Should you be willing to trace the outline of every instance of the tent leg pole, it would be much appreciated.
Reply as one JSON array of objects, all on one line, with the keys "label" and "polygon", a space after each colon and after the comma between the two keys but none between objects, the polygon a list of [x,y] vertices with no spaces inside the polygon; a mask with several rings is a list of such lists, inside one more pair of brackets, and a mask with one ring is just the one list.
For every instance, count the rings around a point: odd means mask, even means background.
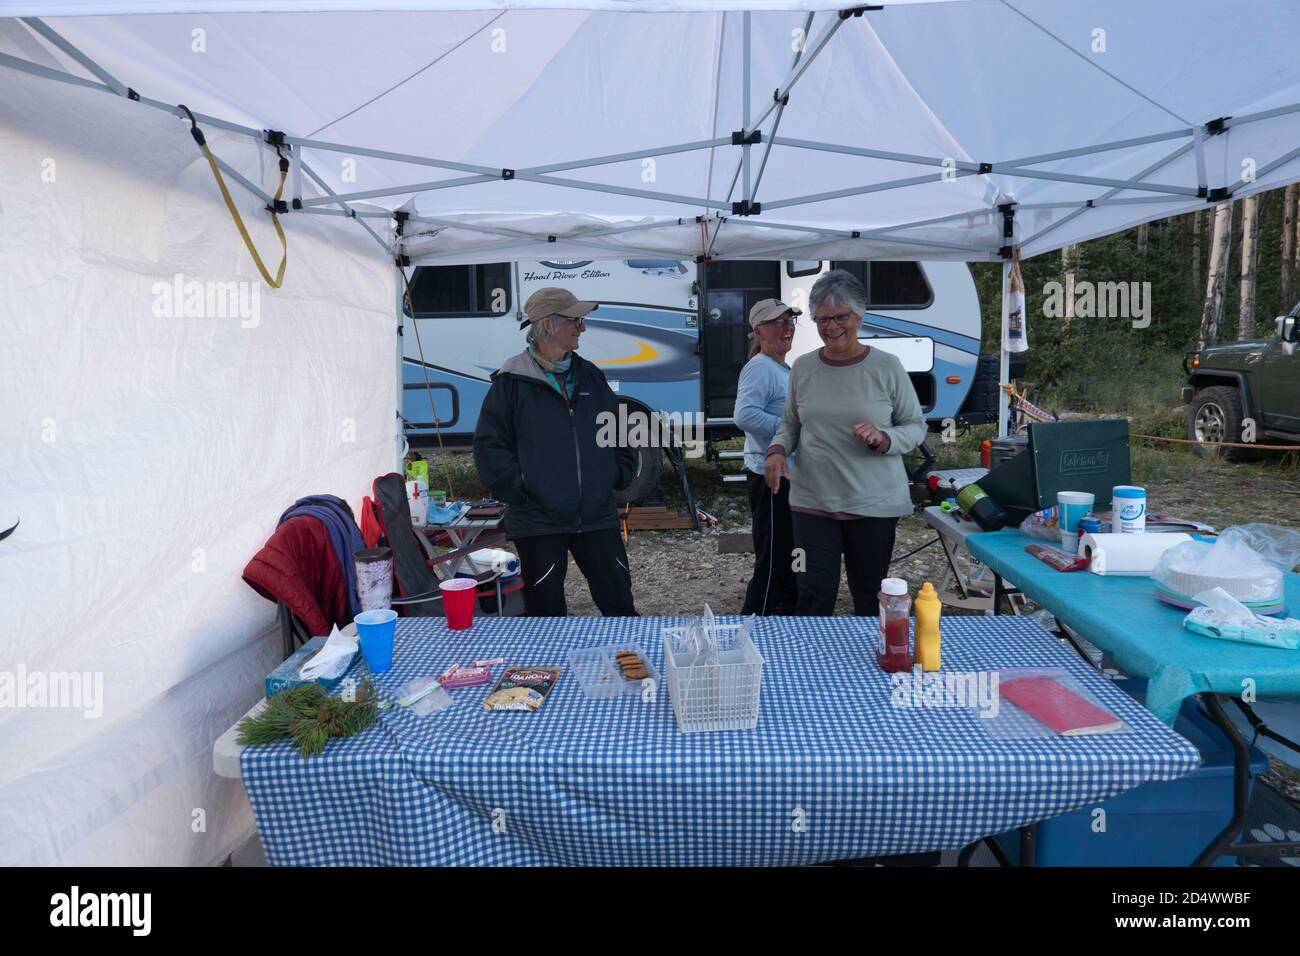
[{"label": "tent leg pole", "polygon": [[[1011,261],[1008,257],[1002,264],[1001,295],[1001,312],[999,352],[999,384],[1009,383],[1009,353],[1007,347],[1008,338],[1009,306],[1008,296]],[[1009,397],[1005,389],[999,388],[998,401],[998,438],[1006,438],[1008,431],[1009,405]]]}]

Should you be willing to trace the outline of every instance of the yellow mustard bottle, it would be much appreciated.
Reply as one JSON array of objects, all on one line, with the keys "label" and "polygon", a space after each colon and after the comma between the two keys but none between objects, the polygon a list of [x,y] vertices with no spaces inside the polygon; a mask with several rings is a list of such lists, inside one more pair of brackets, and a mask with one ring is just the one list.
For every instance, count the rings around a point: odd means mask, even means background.
[{"label": "yellow mustard bottle", "polygon": [[941,602],[931,582],[926,581],[914,602],[916,623],[915,628],[915,656],[914,663],[921,666],[922,670],[927,672],[941,670],[941,635],[940,628]]}]

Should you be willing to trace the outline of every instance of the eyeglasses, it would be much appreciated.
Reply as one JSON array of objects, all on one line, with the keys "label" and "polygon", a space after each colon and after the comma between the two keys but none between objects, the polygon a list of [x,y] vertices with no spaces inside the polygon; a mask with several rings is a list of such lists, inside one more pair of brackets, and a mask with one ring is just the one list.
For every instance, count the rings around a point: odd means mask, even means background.
[{"label": "eyeglasses", "polygon": [[847,312],[831,316],[814,316],[814,321],[819,325],[825,324],[833,322],[840,325],[848,325],[855,317],[855,313]]},{"label": "eyeglasses", "polygon": [[791,315],[787,315],[779,318],[762,322],[759,327],[770,326],[774,326],[778,328],[782,328],[793,327],[797,325],[797,318]]}]

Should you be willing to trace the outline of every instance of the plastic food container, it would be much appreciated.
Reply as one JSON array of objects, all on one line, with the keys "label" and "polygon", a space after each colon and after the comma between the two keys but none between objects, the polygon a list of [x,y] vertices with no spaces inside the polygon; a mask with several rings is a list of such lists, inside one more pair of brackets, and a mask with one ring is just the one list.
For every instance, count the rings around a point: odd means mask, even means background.
[{"label": "plastic food container", "polygon": [[634,653],[645,662],[644,668],[657,686],[660,680],[660,673],[653,665],[641,645],[631,642],[622,644],[573,649],[568,652],[568,665],[573,676],[579,683],[585,696],[591,699],[616,699],[626,695],[642,693],[644,679],[625,680],[614,658],[617,654],[627,651]]}]

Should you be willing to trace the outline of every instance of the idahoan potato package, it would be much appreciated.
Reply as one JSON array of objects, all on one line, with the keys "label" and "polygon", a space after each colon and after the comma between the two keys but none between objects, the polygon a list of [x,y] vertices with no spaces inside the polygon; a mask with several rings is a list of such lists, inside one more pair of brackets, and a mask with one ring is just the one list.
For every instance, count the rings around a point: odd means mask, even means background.
[{"label": "idahoan potato package", "polygon": [[557,666],[537,667],[512,667],[505,670],[484,702],[484,709],[490,711],[538,711],[558,679],[562,668]]}]

